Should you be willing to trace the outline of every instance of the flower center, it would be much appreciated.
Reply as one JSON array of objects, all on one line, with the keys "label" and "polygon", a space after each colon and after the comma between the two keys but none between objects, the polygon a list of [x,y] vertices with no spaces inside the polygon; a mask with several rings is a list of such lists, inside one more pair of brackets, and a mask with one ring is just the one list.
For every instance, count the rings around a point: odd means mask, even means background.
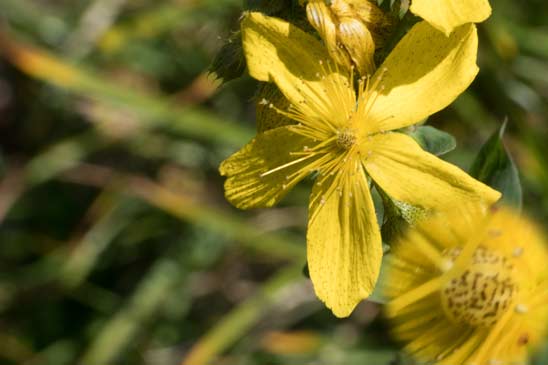
[{"label": "flower center", "polygon": [[339,130],[337,135],[337,139],[336,143],[338,147],[344,150],[347,150],[351,148],[356,142],[357,138],[354,130],[353,130],[349,128],[344,128],[340,130]]},{"label": "flower center", "polygon": [[[507,258],[480,246],[475,252],[469,265],[460,276],[452,279],[442,288],[441,293],[442,305],[446,314],[453,322],[478,327],[488,327],[494,325],[511,304],[517,291],[517,287],[512,278],[513,266],[505,259]],[[453,261],[460,255],[461,248],[454,248],[445,253],[446,257]]]}]

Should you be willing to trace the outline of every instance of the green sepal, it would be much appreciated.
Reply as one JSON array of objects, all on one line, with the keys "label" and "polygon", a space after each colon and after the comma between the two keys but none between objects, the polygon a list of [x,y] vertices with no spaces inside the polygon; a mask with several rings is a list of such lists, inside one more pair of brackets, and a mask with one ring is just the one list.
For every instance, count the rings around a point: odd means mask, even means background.
[{"label": "green sepal", "polygon": [[482,147],[472,166],[470,173],[473,177],[483,182],[502,193],[502,197],[500,203],[512,206],[521,210],[522,206],[522,189],[519,174],[515,164],[504,144],[503,137],[507,124],[506,120],[497,132],[494,133]]},{"label": "green sepal", "polygon": [[308,265],[309,264],[305,263],[302,269],[302,272],[303,276],[309,279],[310,279],[310,275]]},{"label": "green sepal", "polygon": [[246,68],[246,63],[243,51],[241,33],[238,31],[233,34],[221,48],[215,57],[208,71],[224,83],[240,77],[242,76]]},{"label": "green sepal", "polygon": [[395,16],[401,19],[407,12],[409,8],[410,4],[410,0],[377,0],[377,5],[386,13],[390,13]]},{"label": "green sepal", "polygon": [[452,135],[431,126],[420,126],[412,128],[414,129],[410,132],[407,134],[412,137],[426,151],[437,156],[445,154],[456,148],[456,139]]},{"label": "green sepal", "polygon": [[270,15],[274,15],[287,9],[292,7],[292,2],[289,0],[244,0],[244,10],[255,11],[259,11],[265,14]]},{"label": "green sepal", "polygon": [[383,204],[383,222],[381,228],[381,233],[383,242],[390,245],[397,237],[404,233],[405,230],[427,214],[426,210],[420,207],[414,206],[404,202],[396,200],[392,198],[378,186],[375,185],[375,189],[382,198]]}]

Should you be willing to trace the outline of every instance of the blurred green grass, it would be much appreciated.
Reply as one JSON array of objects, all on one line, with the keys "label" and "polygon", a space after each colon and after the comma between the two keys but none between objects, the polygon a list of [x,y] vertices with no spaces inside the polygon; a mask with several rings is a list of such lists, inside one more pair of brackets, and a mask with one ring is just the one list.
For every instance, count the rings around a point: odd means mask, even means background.
[{"label": "blurred green grass", "polygon": [[[0,364],[258,364],[317,363],[335,364],[388,363],[398,357],[375,303],[363,302],[349,320],[336,320],[315,298],[301,270],[305,253],[306,197],[300,190],[288,197],[278,209],[243,212],[235,210],[224,201],[218,163],[254,135],[254,82],[246,77],[221,86],[206,74],[211,60],[236,27],[243,6],[240,0],[151,1],[99,0],[62,1],[0,0],[0,337]],[[494,14],[480,29],[480,74],[472,87],[449,108],[430,119],[430,123],[457,136],[458,148],[446,158],[468,169],[480,146],[507,116],[510,122],[506,141],[523,176],[525,209],[542,224],[548,220],[548,43],[548,5],[541,0],[513,1],[493,0]]]}]

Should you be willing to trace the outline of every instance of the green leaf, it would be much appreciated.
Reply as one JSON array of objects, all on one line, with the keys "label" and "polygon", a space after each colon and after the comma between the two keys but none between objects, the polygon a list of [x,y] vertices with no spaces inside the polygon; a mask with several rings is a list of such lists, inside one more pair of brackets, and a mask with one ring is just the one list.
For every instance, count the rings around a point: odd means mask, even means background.
[{"label": "green leaf", "polygon": [[544,364],[548,363],[548,340],[545,340],[541,345],[537,347],[533,355],[533,359],[532,364]]},{"label": "green leaf", "polygon": [[386,262],[385,260],[387,256],[385,250],[385,256],[383,257],[383,261],[381,267],[378,279],[374,289],[370,296],[366,299],[371,302],[379,304],[386,304],[389,300],[384,296],[386,277]]},{"label": "green leaf", "polygon": [[470,174],[477,179],[489,185],[503,194],[501,203],[509,205],[521,209],[522,205],[522,189],[518,171],[514,163],[503,142],[503,137],[507,124],[506,120],[499,130],[494,133],[484,145],[481,149],[471,168]]},{"label": "green leaf", "polygon": [[451,134],[441,131],[431,126],[418,126],[414,130],[408,134],[419,143],[423,149],[435,155],[439,156],[447,153],[456,148],[456,140]]}]

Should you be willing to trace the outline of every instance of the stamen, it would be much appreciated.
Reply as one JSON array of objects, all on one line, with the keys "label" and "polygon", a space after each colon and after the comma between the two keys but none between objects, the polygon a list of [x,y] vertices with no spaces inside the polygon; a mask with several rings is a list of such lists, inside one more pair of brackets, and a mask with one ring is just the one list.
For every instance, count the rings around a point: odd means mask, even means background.
[{"label": "stamen", "polygon": [[[328,79],[328,87],[324,91],[328,98],[328,106],[331,110],[330,118],[334,121],[340,120],[341,116],[340,115],[342,110],[344,120],[348,119],[353,111],[353,105],[349,105],[349,101],[353,100],[355,96],[351,87],[345,83],[340,82],[340,78],[330,77]],[[339,67],[338,63],[328,61],[324,62],[320,61],[320,65],[321,73],[326,76],[334,75],[343,75]],[[345,76],[351,80],[353,80],[354,70],[350,67],[350,73]]]},{"label": "stamen", "polygon": [[291,105],[289,107],[287,111],[282,110],[271,103],[269,107],[277,112],[277,113],[295,121],[299,123],[298,129],[294,128],[294,132],[312,139],[319,139],[321,140],[326,138],[333,133],[336,132],[336,128],[322,119],[315,118],[302,112],[297,108]]},{"label": "stamen", "polygon": [[286,180],[290,180],[292,181],[299,180],[303,178],[313,171],[318,169],[325,164],[332,158],[328,155],[324,155],[317,160],[312,162],[308,167],[307,169],[301,169],[287,176],[286,175]]},{"label": "stamen", "polygon": [[513,257],[517,258],[521,256],[522,255],[524,251],[523,247],[515,247],[512,253]]},{"label": "stamen", "polygon": [[261,174],[260,176],[261,178],[269,175],[273,173],[281,170],[299,163],[308,159],[311,157],[313,157],[313,155],[309,155],[293,161],[287,163],[283,165],[277,167],[266,172]]},{"label": "stamen", "polygon": [[362,120],[366,119],[372,107],[375,103],[377,99],[380,94],[380,91],[384,91],[384,85],[381,85],[382,80],[387,72],[387,68],[383,68],[383,69],[377,72],[374,77],[370,76],[364,77],[359,81],[359,91],[357,112],[359,116]]}]

